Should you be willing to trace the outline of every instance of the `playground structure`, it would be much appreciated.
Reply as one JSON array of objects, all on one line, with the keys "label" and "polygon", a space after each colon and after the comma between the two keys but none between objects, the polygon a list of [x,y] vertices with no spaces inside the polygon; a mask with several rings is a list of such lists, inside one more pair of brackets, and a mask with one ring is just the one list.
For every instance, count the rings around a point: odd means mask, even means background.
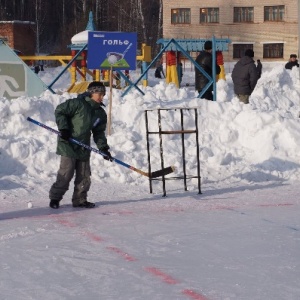
[{"label": "playground structure", "polygon": [[[184,55],[187,58],[206,75],[210,80],[209,84],[215,84],[215,80],[225,79],[225,74],[223,57],[222,52],[227,51],[230,40],[226,39],[216,39],[212,37],[214,47],[213,56],[213,64],[217,62],[221,69],[221,73],[218,75],[214,74],[212,79],[194,60],[189,54],[189,52],[201,52],[204,48],[204,44],[207,39],[185,40],[179,40],[169,39],[171,40],[160,39],[157,43],[162,45],[161,50],[153,60],[151,58],[151,47],[142,43],[141,55],[137,56],[137,61],[141,61],[141,67],[142,75],[133,83],[130,81],[127,74],[120,71],[116,71],[117,84],[113,87],[118,87],[118,82],[121,78],[125,79],[127,90],[123,93],[123,97],[133,86],[144,94],[137,86],[138,82],[143,79],[143,86],[148,86],[148,80],[147,73],[162,56],[165,51],[166,63],[166,83],[173,83],[180,88],[181,75],[182,71],[181,60]],[[71,84],[67,92],[80,93],[85,91],[89,83],[87,80],[87,75],[91,76],[92,80],[101,81],[108,86],[110,82],[110,70],[89,70],[87,67],[87,44],[71,45],[71,55],[57,56],[19,56],[23,61],[40,61],[55,60],[60,62],[65,68],[63,72],[67,69],[71,74]],[[77,79],[77,72],[80,76],[81,83]],[[51,89],[51,84],[49,88]]]},{"label": "playground structure", "polygon": [[[224,65],[222,51],[228,51],[228,45],[231,41],[228,39],[217,39],[213,36],[211,40],[212,42],[212,57],[213,63],[212,67],[213,71],[212,77],[190,56],[189,52],[201,52],[204,48],[204,44],[208,39],[179,40],[171,39],[160,39],[157,43],[162,45],[161,50],[149,65],[145,66],[145,69],[142,69],[142,75],[137,79],[135,83],[130,85],[122,95],[123,96],[127,94],[132,87],[137,88],[144,96],[144,94],[137,86],[138,83],[154,64],[161,58],[163,53],[166,52],[167,60],[167,71],[166,82],[168,83],[172,82],[179,87],[180,78],[178,77],[181,75],[180,70],[181,66],[180,61],[181,54],[185,56],[195,67],[201,71],[208,80],[207,84],[197,97],[201,97],[212,84],[214,92],[213,96],[213,100],[216,101],[216,81],[219,79],[225,79]],[[218,77],[215,71],[216,67],[217,59],[221,66],[222,71]]]},{"label": "playground structure", "polygon": [[[68,92],[80,93],[85,91],[89,83],[87,79],[88,74],[94,80],[101,81],[107,86],[112,85],[111,78],[115,79],[116,83],[113,87],[120,88],[120,82],[123,77],[126,89],[123,96],[133,87],[144,94],[142,90],[138,88],[137,84],[142,80],[143,87],[148,85],[148,78],[147,74],[150,68],[154,67],[158,59],[162,57],[165,51],[166,67],[166,83],[173,83],[180,88],[182,73],[182,65],[181,60],[184,56],[190,60],[210,81],[208,85],[215,84],[216,80],[221,79],[225,79],[225,72],[222,51],[228,51],[228,44],[231,41],[227,39],[218,39],[212,38],[213,44],[213,63],[217,62],[221,69],[220,75],[213,74],[213,79],[199,66],[189,54],[192,52],[201,52],[204,48],[204,44],[207,39],[183,39],[179,40],[169,39],[161,39],[156,42],[161,45],[161,50],[153,60],[151,58],[151,47],[143,43],[141,49],[141,55],[136,56],[136,60],[141,62],[141,75],[134,83],[130,81],[128,71],[124,73],[118,69],[111,75],[112,70],[99,70],[101,69],[89,70],[87,67],[87,58],[88,44],[87,31],[95,31],[95,26],[93,20],[93,15],[90,11],[89,20],[86,29],[83,33],[86,33],[85,38],[81,38],[79,43],[74,43],[68,46],[71,50],[71,55],[55,56],[19,56],[23,61],[44,61],[55,60],[60,62],[65,68],[59,76],[67,70],[71,73],[71,83],[68,89]],[[58,77],[48,88],[53,91],[50,87],[57,81]],[[78,80],[77,75],[81,78]]]},{"label": "playground structure", "polygon": [[[109,85],[110,75],[110,70],[89,70],[87,67],[87,50],[83,50],[80,54],[80,56],[75,57],[79,50],[77,49],[71,49],[71,55],[62,55],[48,56],[44,55],[40,56],[19,56],[24,61],[31,61],[29,62],[38,61],[36,62],[45,61],[60,61],[61,65],[66,67],[71,60],[72,62],[71,66],[68,69],[71,75],[71,84],[67,92],[79,93],[85,91],[89,83],[87,80],[87,75],[91,76],[93,80],[100,81],[104,82],[105,85]],[[147,44],[142,44],[141,55],[137,56],[137,61],[141,61],[143,64],[151,62],[151,47],[146,45]],[[148,81],[146,77],[143,83],[144,87],[148,85]],[[80,77],[80,83],[78,80],[77,73]],[[117,81],[121,79],[116,78]],[[116,87],[118,87],[118,83]]]},{"label": "playground structure", "polygon": [[[86,30],[75,35],[72,39],[72,44],[67,47],[71,49],[71,55],[60,55],[18,56],[22,61],[26,61],[26,65],[31,65],[37,62],[45,64],[46,61],[57,61],[64,67],[60,74],[46,87],[53,93],[55,93],[52,87],[55,83],[66,71],[70,72],[71,82],[67,92],[77,93],[81,93],[85,91],[90,81],[94,80],[104,82],[105,85],[116,88],[120,88],[121,78],[125,84],[122,96],[129,92],[132,87],[144,94],[143,90],[138,87],[139,82],[142,80],[143,87],[148,85],[148,71],[152,68],[154,68],[157,61],[164,57],[166,64],[166,83],[173,83],[178,87],[180,87],[182,71],[182,66],[181,59],[186,58],[208,78],[209,82],[202,92],[204,93],[211,84],[215,85],[213,88],[216,92],[216,80],[221,79],[225,79],[225,72],[222,51],[228,51],[228,44],[231,41],[227,39],[216,39],[213,35],[212,39],[213,45],[213,64],[217,61],[221,68],[221,72],[218,76],[213,73],[211,78],[195,61],[190,55],[190,53],[198,53],[203,50],[206,39],[183,39],[179,40],[171,39],[161,39],[156,43],[161,45],[161,50],[153,60],[151,57],[151,47],[144,44],[141,45],[141,54],[136,56],[136,60],[141,62],[141,75],[133,82],[131,81],[128,70],[116,69],[106,69],[104,70],[87,68],[88,40],[88,32],[95,31],[92,12],[90,12],[89,19]],[[116,81],[114,86],[112,78]],[[200,92],[198,97],[202,96]]]},{"label": "playground structure", "polygon": [[[156,44],[160,44],[162,49],[158,55],[160,55],[162,52],[166,52],[166,83],[174,82],[179,88],[180,85],[182,68],[181,63],[181,59],[185,56],[193,63],[193,59],[190,57],[189,53],[194,52],[198,53],[204,50],[204,43],[209,39],[181,39],[177,40],[173,39],[159,39]],[[213,62],[217,62],[221,69],[220,74],[215,76],[216,80],[223,79],[225,80],[225,71],[224,66],[223,51],[228,51],[228,45],[231,41],[228,39],[217,39],[214,37],[211,38],[214,43],[213,56]]]},{"label": "playground structure", "polygon": [[[85,91],[89,83],[87,80],[87,75],[91,76],[92,80],[101,81],[108,86],[110,83],[110,70],[99,70],[101,69],[89,70],[87,67],[87,52],[88,50],[87,45],[88,41],[87,32],[96,30],[94,25],[92,12],[89,13],[89,19],[85,31],[74,36],[81,35],[81,42],[72,44],[67,47],[71,49],[71,55],[55,56],[19,56],[24,61],[59,61],[63,67],[64,65],[66,70],[70,71],[71,77],[71,83],[68,92],[80,93]],[[141,61],[141,64],[144,65],[151,62],[151,47],[143,43],[141,49],[141,54],[136,57],[137,61]],[[114,75],[116,82],[115,87],[120,87],[120,80],[122,76],[128,86],[129,82],[128,74],[117,71]],[[146,86],[148,85],[147,75],[143,79],[143,85]],[[80,77],[80,81],[78,82],[77,73]]]},{"label": "playground structure", "polygon": [[[123,74],[121,71],[117,71],[115,76],[117,83],[115,87],[120,87],[119,83],[121,78],[125,79],[127,90],[123,93],[123,97],[129,91],[131,87],[134,87],[144,94],[137,86],[138,82],[143,78],[143,86],[147,86],[148,82],[147,73],[149,70],[165,52],[166,62],[166,83],[173,83],[178,87],[180,87],[182,68],[181,60],[184,55],[186,57],[205,74],[205,71],[200,67],[188,53],[191,52],[199,52],[203,50],[206,39],[188,40],[168,40],[160,39],[157,43],[162,45],[161,50],[155,58],[151,61],[151,47],[142,43],[141,55],[136,57],[137,61],[141,61],[141,66],[142,74],[133,84],[129,79],[128,73]],[[71,51],[71,55],[53,56],[19,56],[24,61],[59,61],[65,68],[59,76],[67,70],[71,73],[71,84],[67,92],[80,93],[85,91],[89,83],[87,80],[87,75],[91,76],[92,80],[101,81],[108,86],[110,83],[110,70],[89,70],[87,67],[87,44],[83,45],[76,45]],[[225,79],[225,72],[222,51],[228,51],[228,44],[231,41],[227,39],[216,39],[213,37],[212,39],[214,47],[213,56],[213,63],[217,62],[221,69],[220,75],[213,74],[213,79],[209,81],[209,85],[220,79]],[[80,74],[81,83],[77,79],[77,74]],[[52,85],[56,82],[58,78],[49,86],[50,91]],[[206,74],[210,79],[209,75]]]}]

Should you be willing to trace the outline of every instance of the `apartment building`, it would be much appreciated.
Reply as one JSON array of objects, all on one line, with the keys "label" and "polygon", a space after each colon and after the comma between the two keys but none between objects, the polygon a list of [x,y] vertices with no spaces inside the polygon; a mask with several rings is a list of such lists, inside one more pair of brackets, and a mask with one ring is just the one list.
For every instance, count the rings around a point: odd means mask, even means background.
[{"label": "apartment building", "polygon": [[247,48],[253,49],[255,53],[255,59],[261,59],[265,61],[277,61],[288,60],[291,53],[298,54],[298,0],[254,0],[250,2],[243,0],[204,0],[202,1],[190,0],[181,1],[177,0],[163,0],[163,38],[168,39],[172,38],[177,39],[210,39],[213,35],[217,38],[229,38],[231,42],[228,53],[223,53],[225,61],[229,62],[238,60]]}]

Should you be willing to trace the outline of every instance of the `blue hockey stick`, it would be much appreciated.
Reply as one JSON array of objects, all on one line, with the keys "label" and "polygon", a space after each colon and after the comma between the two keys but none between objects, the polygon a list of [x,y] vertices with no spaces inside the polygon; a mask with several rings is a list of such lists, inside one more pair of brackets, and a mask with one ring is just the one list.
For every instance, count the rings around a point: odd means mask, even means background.
[{"label": "blue hockey stick", "polygon": [[[112,161],[117,163],[138,173],[144,176],[151,178],[155,178],[167,175],[173,172],[175,168],[172,166],[153,172],[149,173],[145,172],[125,163],[125,162],[121,161],[114,157],[112,157]],[[82,143],[72,138],[69,138],[69,141],[73,143],[77,144],[89,150],[99,154],[103,156],[107,156],[105,154],[99,150]],[[56,134],[60,136],[60,132],[48,126],[33,119],[29,117],[26,119],[34,124],[39,126],[50,131],[51,132]]]}]

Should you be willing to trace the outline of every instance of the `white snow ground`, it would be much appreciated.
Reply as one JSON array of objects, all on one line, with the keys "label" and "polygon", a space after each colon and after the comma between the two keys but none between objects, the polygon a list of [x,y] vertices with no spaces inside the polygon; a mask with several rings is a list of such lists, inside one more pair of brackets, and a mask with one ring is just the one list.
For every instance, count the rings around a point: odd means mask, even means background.
[{"label": "white snow ground", "polygon": [[[299,70],[286,71],[281,63],[273,67],[264,65],[264,72],[248,105],[241,104],[234,95],[229,73],[225,81],[218,82],[217,102],[197,99],[192,87],[177,88],[155,79],[151,73],[145,97],[133,90],[122,99],[120,91],[113,91],[112,135],[108,137],[113,155],[132,166],[148,171],[144,110],[157,108],[198,107],[202,194],[198,194],[196,179],[188,180],[188,191],[184,191],[182,179],[166,181],[167,197],[162,197],[162,181],[153,182],[153,194],[149,194],[149,182],[146,178],[119,165],[104,161],[100,155],[92,153],[92,186],[88,199],[97,203],[97,208],[89,210],[74,209],[70,206],[72,185],[64,198],[61,209],[53,210],[48,207],[48,190],[55,179],[59,158],[55,153],[56,135],[26,121],[28,116],[55,128],[54,111],[57,104],[72,96],[64,92],[69,82],[68,74],[54,86],[57,96],[46,91],[40,98],[20,98],[11,102],[0,98],[0,195],[1,203],[0,222],[1,226],[0,241],[1,257],[0,290],[1,299],[29,300],[76,299],[126,299],[160,300],[187,299],[210,300],[300,300],[300,257],[299,184],[300,174],[299,155],[300,135],[299,131],[300,93]],[[176,165],[175,177],[182,175],[181,148],[180,138],[175,136],[163,137],[165,165]],[[195,137],[186,136],[186,159],[188,172],[195,175]],[[165,128],[180,129],[178,110],[171,109],[163,119]],[[160,169],[158,140],[152,138],[152,170]],[[49,84],[59,72],[60,68],[38,74]],[[193,128],[193,114],[186,112],[185,128]],[[185,70],[184,83],[193,83],[193,72]],[[157,118],[155,110],[150,117],[151,128],[157,128]],[[30,210],[27,206],[29,201],[34,205]]]}]

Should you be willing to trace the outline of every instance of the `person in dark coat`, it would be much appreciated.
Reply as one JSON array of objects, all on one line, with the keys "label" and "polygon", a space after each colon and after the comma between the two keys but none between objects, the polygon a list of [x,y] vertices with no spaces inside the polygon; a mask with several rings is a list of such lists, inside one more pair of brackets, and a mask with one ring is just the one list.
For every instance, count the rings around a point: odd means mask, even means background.
[{"label": "person in dark coat", "polygon": [[287,64],[286,62],[285,69],[289,69],[291,70],[294,66],[299,67],[299,64],[297,59],[297,55],[295,54],[291,54],[290,57],[289,61]]},{"label": "person in dark coat", "polygon": [[262,71],[262,64],[260,60],[261,59],[257,59],[257,63],[256,67],[257,71],[258,79],[261,77]]},{"label": "person in dark coat", "polygon": [[[127,79],[130,80],[130,77],[129,70],[125,70],[125,72],[124,73]],[[126,81],[125,84],[127,87],[129,84],[129,82]]]},{"label": "person in dark coat", "polygon": [[60,137],[58,137],[57,150],[57,154],[61,156],[60,165],[55,183],[51,187],[49,193],[50,202],[49,206],[54,209],[58,209],[61,201],[68,189],[70,183],[75,173],[74,188],[72,199],[73,207],[92,208],[95,204],[87,201],[87,194],[91,184],[90,151],[79,145],[68,141],[71,137],[84,144],[90,146],[91,132],[98,149],[104,154],[103,158],[111,161],[112,157],[110,153],[105,134],[107,119],[106,111],[101,107],[105,106],[102,102],[105,95],[105,87],[102,82],[95,81],[90,83],[86,93],[80,94],[77,98],[68,100],[58,105],[55,110],[55,116],[58,129],[60,133]]},{"label": "person in dark coat", "polygon": [[183,75],[183,66],[182,62],[179,62],[178,67],[177,65],[178,76],[179,84],[181,84]]},{"label": "person in dark coat", "polygon": [[34,71],[37,75],[39,73],[40,69],[39,65],[35,65],[34,67]]},{"label": "person in dark coat", "polygon": [[253,59],[254,53],[252,49],[246,49],[245,54],[235,65],[232,72],[232,78],[234,86],[234,91],[237,96],[242,103],[249,104],[249,98],[255,87],[257,83],[258,78],[257,69],[255,63]]},{"label": "person in dark coat", "polygon": [[163,66],[161,62],[159,62],[155,71],[155,78],[165,78],[165,75],[163,70]]},{"label": "person in dark coat", "polygon": [[[204,51],[201,51],[199,55],[197,56],[196,61],[211,77],[213,72],[212,67],[213,63],[212,58],[212,42],[210,41],[206,41],[204,45]],[[197,68],[195,66],[195,86],[196,90],[200,93],[205,86],[206,86],[209,81],[205,75]],[[213,85],[210,85],[210,86],[206,91],[201,97],[202,99],[213,100]],[[216,62],[216,75],[220,74],[221,69],[220,68],[218,64]]]},{"label": "person in dark coat", "polygon": [[40,62],[39,60],[40,71],[44,71],[44,62],[42,59]]}]

